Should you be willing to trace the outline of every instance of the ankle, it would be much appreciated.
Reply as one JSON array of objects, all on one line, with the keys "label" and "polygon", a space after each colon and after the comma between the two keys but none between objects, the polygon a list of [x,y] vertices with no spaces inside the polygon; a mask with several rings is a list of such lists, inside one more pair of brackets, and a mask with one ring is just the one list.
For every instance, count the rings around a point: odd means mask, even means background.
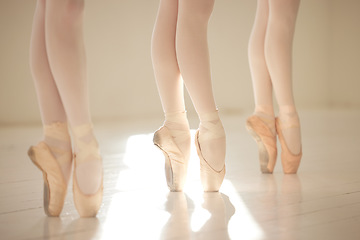
[{"label": "ankle", "polygon": [[217,110],[215,112],[205,113],[199,113],[200,122],[199,129],[199,138],[204,138],[204,137],[208,138],[204,135],[208,135],[209,139],[220,138],[226,137],[225,136],[225,131]]},{"label": "ankle", "polygon": [[170,129],[183,130],[185,131],[190,129],[187,117],[186,111],[180,111],[182,112],[165,113],[165,119],[164,126],[165,126]]},{"label": "ankle", "polygon": [[89,157],[94,159],[92,160],[101,159],[99,149],[98,143],[93,131],[93,127],[91,123],[87,123],[89,124],[85,124],[72,127],[72,131],[74,139],[74,145],[76,156],[77,156],[77,160],[81,162],[82,161],[88,160],[90,158]]},{"label": "ankle", "polygon": [[218,111],[210,113],[199,114],[200,119],[199,134],[198,138],[201,149],[202,154],[204,158],[214,169],[219,170],[223,168],[225,160],[226,146],[226,138],[225,131],[223,127],[222,123],[219,117]]},{"label": "ankle", "polygon": [[257,114],[261,114],[269,117],[270,118],[272,117],[273,118],[275,117],[274,110],[272,105],[256,105],[254,111],[255,116]]},{"label": "ankle", "polygon": [[191,138],[190,129],[186,113],[186,111],[180,111],[182,112],[165,113],[165,121],[163,125],[169,129],[170,133],[180,150],[184,155],[186,159],[188,159],[190,155],[190,150]]},{"label": "ankle", "polygon": [[266,125],[270,130],[274,136],[276,135],[275,118],[274,113],[269,112],[257,111],[255,109],[254,115],[259,117]]},{"label": "ankle", "polygon": [[60,149],[63,149],[64,151],[71,150],[71,138],[68,130],[68,126],[66,122],[56,122],[54,123],[48,124],[43,126],[44,138],[44,142],[50,147],[56,147]]},{"label": "ankle", "polygon": [[68,126],[66,122],[57,122],[49,124],[43,126],[44,132],[44,141],[49,148],[59,165],[62,171],[65,180],[67,181],[69,180],[72,166],[72,155],[71,138],[68,130]]},{"label": "ankle", "polygon": [[75,165],[75,170],[77,183],[79,187],[84,194],[92,194],[96,193],[101,185],[102,181],[102,163],[98,144],[95,136],[93,131],[93,127],[91,123],[72,127],[72,131],[74,136],[76,158]]},{"label": "ankle", "polygon": [[284,128],[300,128],[300,122],[298,114],[294,105],[285,105],[279,107],[279,118]]},{"label": "ankle", "polygon": [[284,137],[284,139],[291,153],[295,154],[299,154],[301,151],[301,138],[300,121],[295,106],[291,105],[287,106],[280,106],[279,111],[279,118],[281,125],[281,130]]},{"label": "ankle", "polygon": [[295,106],[293,105],[282,105],[280,106],[279,107],[279,117],[298,117],[297,111]]}]

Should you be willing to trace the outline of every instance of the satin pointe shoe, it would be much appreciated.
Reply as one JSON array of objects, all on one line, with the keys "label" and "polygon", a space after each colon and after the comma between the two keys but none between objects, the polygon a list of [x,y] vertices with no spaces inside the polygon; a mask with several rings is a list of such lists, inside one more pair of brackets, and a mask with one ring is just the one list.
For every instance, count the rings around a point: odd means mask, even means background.
[{"label": "satin pointe shoe", "polygon": [[77,184],[76,169],[76,164],[77,166],[76,157],[76,153],[74,156],[74,164],[73,185],[73,194],[75,206],[78,212],[81,217],[94,217],[98,214],[97,213],[101,206],[103,193],[103,174],[102,177],[101,183],[96,193],[92,194],[84,194],[79,187],[78,182]]},{"label": "satin pointe shoe", "polygon": [[198,129],[195,135],[195,144],[198,156],[199,156],[200,162],[200,177],[203,188],[205,192],[218,192],[222,184],[225,174],[226,170],[225,169],[225,163],[223,167],[220,171],[215,170],[206,160],[203,156],[199,142],[199,131]]},{"label": "satin pointe shoe", "polygon": [[[285,127],[282,124],[279,118],[276,118],[275,122],[276,126],[276,129],[281,146],[281,160],[283,168],[283,172],[286,174],[296,174],[299,167],[302,156],[302,148],[298,154],[293,154],[289,149],[285,141],[282,131]],[[298,127],[300,126],[296,126],[294,127]]]},{"label": "satin pointe shoe", "polygon": [[[67,190],[67,182],[63,175],[61,168],[58,162],[50,150],[48,146],[45,142],[41,142],[35,146],[31,146],[28,151],[28,154],[32,162],[41,170],[43,174],[44,184],[44,210],[47,216],[54,217],[59,216],[63,208]],[[70,152],[70,159],[72,154]]]},{"label": "satin pointe shoe", "polygon": [[270,129],[262,119],[256,115],[252,115],[247,119],[246,124],[247,129],[250,134],[258,144],[260,167],[262,173],[272,173],[274,169],[276,161],[277,156],[276,135],[273,134]]},{"label": "satin pointe shoe", "polygon": [[98,144],[94,134],[93,133],[93,128],[92,124],[84,124],[71,128],[74,136],[75,148],[74,161],[73,184],[73,195],[75,206],[81,218],[82,217],[95,217],[102,204],[103,188],[103,174],[102,159],[100,153]]},{"label": "satin pointe shoe", "polygon": [[154,145],[158,147],[163,153],[165,157],[165,171],[167,184],[170,191],[182,191],[184,187],[186,181],[188,164],[188,159],[186,159],[184,155],[180,150],[170,133],[169,129],[164,126],[157,130],[154,134],[153,141]]}]

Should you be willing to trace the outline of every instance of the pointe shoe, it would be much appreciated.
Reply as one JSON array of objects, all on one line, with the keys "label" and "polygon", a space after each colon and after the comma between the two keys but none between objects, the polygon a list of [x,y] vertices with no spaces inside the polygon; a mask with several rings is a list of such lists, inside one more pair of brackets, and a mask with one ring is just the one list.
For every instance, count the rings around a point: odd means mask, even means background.
[{"label": "pointe shoe", "polygon": [[299,167],[302,156],[302,149],[301,149],[299,154],[293,154],[289,149],[286,143],[283,135],[282,132],[283,127],[279,118],[276,118],[275,121],[276,129],[281,145],[282,152],[281,153],[281,159],[283,168],[283,172],[286,174],[296,174]]},{"label": "pointe shoe", "polygon": [[277,156],[276,135],[273,135],[269,127],[265,124],[262,119],[254,114],[247,119],[246,123],[246,127],[248,131],[252,136],[258,145],[259,154],[260,168],[262,173],[272,173],[274,169],[276,161]]},{"label": "pointe shoe", "polygon": [[44,186],[44,210],[47,216],[51,217],[55,217],[59,216],[63,208],[67,190],[67,185],[60,166],[54,156],[45,142],[41,142],[35,146],[31,146],[28,151],[28,155],[34,164],[43,172]]},{"label": "pointe shoe", "polygon": [[154,145],[158,147],[163,153],[165,157],[165,171],[167,183],[168,187],[170,191],[182,191],[184,187],[186,180],[188,164],[188,159],[186,159],[183,153],[182,153],[173,139],[168,128],[164,126],[157,130],[154,134],[153,141]]},{"label": "pointe shoe", "polygon": [[195,135],[195,144],[200,161],[200,177],[203,188],[205,192],[218,192],[222,184],[225,174],[226,170],[225,169],[225,163],[223,167],[219,172],[212,167],[210,165],[205,159],[202,154],[201,148],[199,142],[199,131],[198,129]]},{"label": "pointe shoe", "polygon": [[73,194],[75,206],[81,218],[82,217],[94,217],[98,214],[97,213],[101,206],[103,193],[103,173],[102,176],[101,183],[99,188],[96,193],[92,194],[84,194],[79,187],[77,182],[76,171],[76,156],[74,153],[74,163],[73,184]]}]

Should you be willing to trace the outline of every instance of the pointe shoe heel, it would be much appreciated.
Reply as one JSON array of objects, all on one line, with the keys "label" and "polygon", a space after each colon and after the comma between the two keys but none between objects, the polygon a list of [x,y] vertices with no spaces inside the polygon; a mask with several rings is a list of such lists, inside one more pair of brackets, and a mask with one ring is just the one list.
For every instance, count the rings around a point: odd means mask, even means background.
[{"label": "pointe shoe heel", "polygon": [[47,216],[51,217],[55,217],[59,216],[63,208],[67,190],[67,185],[60,166],[48,147],[44,142],[40,142],[37,146],[31,146],[28,151],[28,155],[33,163],[41,170],[43,174],[44,186],[44,210]]},{"label": "pointe shoe heel", "polygon": [[210,165],[205,159],[202,154],[202,153],[198,138],[199,138],[199,130],[198,130],[195,135],[195,144],[198,156],[199,156],[200,162],[200,177],[204,192],[218,192],[221,186],[225,176],[226,171],[225,168],[225,163],[222,169],[220,171],[216,170],[212,167]]},{"label": "pointe shoe heel", "polygon": [[178,147],[170,133],[169,129],[164,126],[157,130],[154,134],[153,141],[154,145],[158,147],[163,153],[165,157],[165,171],[167,184],[170,191],[182,191],[184,187],[186,180],[187,173],[188,161]]},{"label": "pointe shoe heel", "polygon": [[301,148],[299,153],[297,154],[293,154],[289,149],[286,143],[283,135],[282,132],[283,127],[279,118],[276,118],[275,122],[276,126],[276,130],[278,135],[281,146],[281,160],[283,168],[283,172],[286,174],[296,174],[300,165],[301,160],[302,156],[302,148]]},{"label": "pointe shoe heel", "polygon": [[100,186],[96,193],[92,194],[84,194],[81,190],[77,182],[76,171],[76,156],[74,156],[75,168],[73,176],[73,194],[75,206],[80,216],[85,218],[88,217],[95,217],[97,214],[101,206],[103,194],[103,178],[102,178]]},{"label": "pointe shoe heel", "polygon": [[253,115],[247,119],[246,124],[246,128],[250,134],[254,139],[258,145],[260,167],[261,173],[269,173],[269,174],[273,173],[275,166],[277,156],[276,137],[272,133],[268,126],[257,116]]}]

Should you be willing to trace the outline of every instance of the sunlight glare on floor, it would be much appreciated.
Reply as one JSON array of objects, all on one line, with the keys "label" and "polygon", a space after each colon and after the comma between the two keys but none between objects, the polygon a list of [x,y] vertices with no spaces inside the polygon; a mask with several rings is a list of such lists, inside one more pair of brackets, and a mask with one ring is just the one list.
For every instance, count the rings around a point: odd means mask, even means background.
[{"label": "sunlight glare on floor", "polygon": [[231,203],[235,209],[235,213],[231,218],[228,224],[228,228],[229,236],[233,239],[262,239],[264,233],[263,232],[259,225],[253,217],[245,204],[242,200],[231,181],[225,179],[222,186],[221,191],[228,196]]},{"label": "sunlight glare on floor", "polygon": [[[131,135],[127,140],[123,162],[124,166],[120,171],[115,188],[118,192],[113,194],[104,226],[103,237],[113,239],[113,236],[119,237],[143,239],[155,239],[166,236],[170,237],[179,234],[184,234],[188,236],[194,236],[201,235],[209,231],[220,230],[232,239],[246,238],[257,239],[263,236],[262,230],[251,215],[251,214],[230,180],[225,179],[221,189],[219,193],[204,193],[201,186],[199,174],[199,161],[195,148],[191,148],[191,157],[189,163],[187,182],[183,193],[177,193],[169,192],[166,183],[164,169],[164,155],[152,143],[152,134]],[[191,130],[193,136],[195,130]],[[179,231],[178,233],[172,231]]]},{"label": "sunlight glare on floor", "polygon": [[125,154],[123,160],[125,167],[121,172],[117,182],[116,189],[123,190],[127,189],[132,190],[139,189],[150,190],[148,189],[165,190],[166,184],[164,184],[164,170],[163,156],[159,150],[152,144],[152,134],[142,134],[138,135],[133,135],[129,137],[126,146]]},{"label": "sunlight glare on floor", "polygon": [[163,182],[163,163],[158,159],[159,155],[155,148],[151,143],[152,139],[152,134],[141,134],[129,136],[126,146],[125,154],[123,159],[124,167],[120,172],[116,185],[116,189],[119,193],[113,194],[104,226],[104,239],[115,239],[114,236],[126,239],[155,239],[159,238],[163,227],[170,217],[169,213],[161,209],[166,200],[167,189]]}]

